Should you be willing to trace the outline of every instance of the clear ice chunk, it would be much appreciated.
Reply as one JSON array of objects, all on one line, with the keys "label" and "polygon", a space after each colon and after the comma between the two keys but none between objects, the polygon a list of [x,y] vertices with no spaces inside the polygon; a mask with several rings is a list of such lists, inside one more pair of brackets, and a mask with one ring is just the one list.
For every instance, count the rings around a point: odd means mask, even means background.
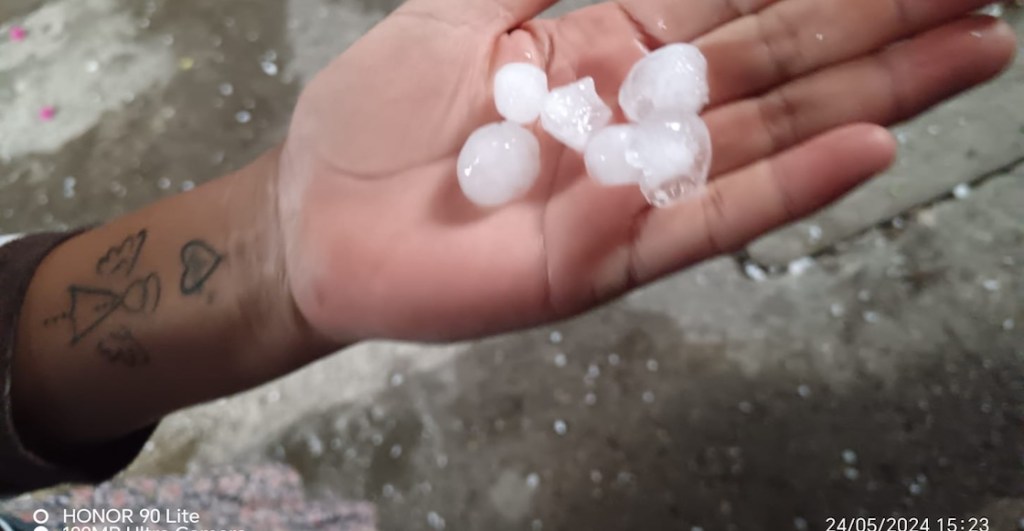
[{"label": "clear ice chunk", "polygon": [[541,122],[544,129],[555,138],[569,147],[579,152],[583,152],[590,137],[594,132],[607,126],[612,118],[612,111],[597,94],[594,79],[586,77],[568,85],[552,90],[545,100],[541,116]]},{"label": "clear ice chunk", "polygon": [[641,169],[629,163],[626,156],[632,148],[638,126],[631,124],[609,126],[595,133],[588,143],[584,155],[587,172],[594,180],[606,186],[617,186],[638,183],[642,175]]},{"label": "clear ice chunk", "polygon": [[535,182],[540,172],[540,150],[538,141],[532,132],[517,124],[509,122],[502,122],[483,126],[469,136],[458,158],[457,167],[459,184],[467,198],[477,205],[486,206],[496,206],[513,200],[525,194]]},{"label": "clear ice chunk", "polygon": [[654,51],[635,64],[620,89],[619,102],[624,113],[631,121],[638,122],[653,119],[659,116],[681,116],[700,113],[709,100],[706,59],[697,47],[687,44],[672,44]]},{"label": "clear ice chunk", "polygon": [[712,148],[710,134],[704,122],[696,115],[671,121],[651,121],[638,124],[631,149],[627,153],[627,162],[643,171],[640,180],[641,191],[650,204],[659,207],[667,207],[679,200],[700,190],[706,185],[712,158]]},{"label": "clear ice chunk", "polygon": [[528,124],[536,120],[540,114],[544,100],[548,93],[548,82],[546,73],[538,67],[528,63],[510,63],[501,68],[496,74],[494,82],[494,93],[495,103],[498,111],[506,120],[521,124]]}]

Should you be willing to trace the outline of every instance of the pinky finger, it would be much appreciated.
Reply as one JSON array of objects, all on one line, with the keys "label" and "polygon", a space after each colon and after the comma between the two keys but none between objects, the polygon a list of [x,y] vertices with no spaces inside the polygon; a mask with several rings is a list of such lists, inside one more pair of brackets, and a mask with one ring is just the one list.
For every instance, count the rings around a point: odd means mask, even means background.
[{"label": "pinky finger", "polygon": [[716,255],[734,251],[766,232],[806,216],[837,199],[858,185],[884,170],[893,162],[896,144],[887,130],[876,125],[858,124],[832,130],[780,154],[722,176],[711,183],[706,193],[669,209],[652,210],[641,226],[633,243],[632,272],[637,281],[645,283]]}]

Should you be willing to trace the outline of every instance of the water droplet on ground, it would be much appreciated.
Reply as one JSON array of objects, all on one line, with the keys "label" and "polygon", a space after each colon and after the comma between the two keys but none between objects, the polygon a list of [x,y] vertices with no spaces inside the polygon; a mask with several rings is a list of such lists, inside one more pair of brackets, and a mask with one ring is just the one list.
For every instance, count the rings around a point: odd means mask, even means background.
[{"label": "water droplet on ground", "polygon": [[315,434],[311,434],[306,438],[306,443],[309,454],[313,457],[319,457],[324,453],[324,448],[323,443],[319,436]]},{"label": "water droplet on ground", "polygon": [[446,528],[446,523],[444,518],[434,511],[430,511],[427,516],[427,524],[433,529],[438,530],[442,530]]},{"label": "water droplet on ground", "polygon": [[63,196],[68,199],[73,198],[76,194],[76,185],[77,183],[75,177],[66,177],[63,182]]},{"label": "water droplet on ground", "polygon": [[765,270],[753,262],[747,262],[744,266],[744,272],[749,279],[759,282],[766,280],[768,276]]},{"label": "water droplet on ground", "polygon": [[849,465],[857,464],[858,458],[857,453],[850,449],[843,450],[841,455],[843,462]]},{"label": "water droplet on ground", "polygon": [[788,274],[795,276],[801,276],[815,265],[814,259],[810,257],[803,257],[793,261],[788,264],[787,269]]}]

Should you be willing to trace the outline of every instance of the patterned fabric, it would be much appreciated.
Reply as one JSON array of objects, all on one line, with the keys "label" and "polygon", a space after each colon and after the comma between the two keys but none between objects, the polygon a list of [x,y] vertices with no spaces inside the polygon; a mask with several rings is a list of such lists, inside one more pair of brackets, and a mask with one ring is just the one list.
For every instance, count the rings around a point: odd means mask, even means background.
[{"label": "patterned fabric", "polygon": [[35,510],[48,510],[51,527],[63,527],[62,516],[65,509],[131,509],[134,517],[130,527],[142,524],[139,511],[156,509],[162,514],[175,514],[180,510],[199,514],[198,521],[190,527],[200,529],[238,529],[268,531],[374,531],[375,527],[375,512],[371,504],[346,502],[333,498],[307,500],[298,474],[292,469],[277,464],[234,469],[226,469],[158,479],[140,478],[117,480],[95,488],[73,488],[31,497],[23,497],[0,506],[0,510],[29,522]]}]

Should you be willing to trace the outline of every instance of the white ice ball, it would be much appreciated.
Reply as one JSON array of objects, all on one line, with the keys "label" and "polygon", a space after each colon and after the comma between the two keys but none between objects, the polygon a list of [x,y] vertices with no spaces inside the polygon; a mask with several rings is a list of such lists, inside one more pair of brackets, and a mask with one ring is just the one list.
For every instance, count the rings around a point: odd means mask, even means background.
[{"label": "white ice ball", "polygon": [[609,124],[612,118],[612,111],[597,94],[594,79],[586,77],[568,85],[552,90],[545,100],[541,116],[541,122],[544,129],[555,138],[569,147],[579,152],[583,152],[591,134]]},{"label": "white ice ball", "polygon": [[636,122],[668,116],[675,117],[691,114],[699,114],[709,100],[706,59],[697,47],[687,44],[672,44],[656,50],[637,62],[630,71],[620,90],[619,103],[625,115],[631,120]]},{"label": "white ice ball", "polygon": [[628,162],[627,155],[633,147],[637,126],[633,124],[625,124],[606,127],[595,133],[588,143],[584,155],[587,172],[596,181],[607,186],[615,186],[638,183],[642,175],[642,170]]},{"label": "white ice ball", "polygon": [[645,122],[638,125],[631,148],[627,155],[627,162],[641,170],[640,184],[642,192],[651,204],[660,207],[669,206],[680,199],[696,192],[706,186],[712,159],[712,148],[710,134],[704,122],[696,115],[669,122]]},{"label": "white ice ball", "polygon": [[525,194],[535,182],[540,172],[540,145],[533,133],[519,125],[509,122],[502,122],[483,126],[471,134],[460,153],[457,164],[459,184],[467,198],[480,206],[496,206],[513,200]]},{"label": "white ice ball", "polygon": [[538,67],[528,63],[510,63],[501,68],[497,73],[494,80],[494,95],[496,107],[501,116],[510,121],[521,124],[528,124],[536,120],[540,113],[544,100],[548,93],[548,82],[546,73]]}]

